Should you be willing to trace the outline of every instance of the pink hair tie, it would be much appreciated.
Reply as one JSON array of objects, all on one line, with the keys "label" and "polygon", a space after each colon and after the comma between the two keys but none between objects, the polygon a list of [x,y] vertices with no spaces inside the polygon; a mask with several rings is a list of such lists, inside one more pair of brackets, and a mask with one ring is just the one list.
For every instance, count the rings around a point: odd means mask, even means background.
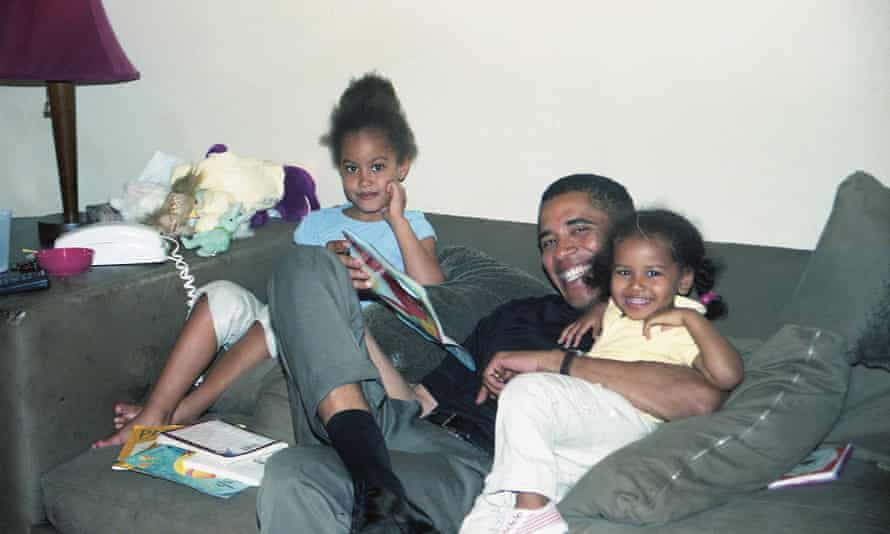
[{"label": "pink hair tie", "polygon": [[706,306],[717,298],[718,296],[717,294],[711,291],[709,291],[699,296],[699,300],[702,304]]}]

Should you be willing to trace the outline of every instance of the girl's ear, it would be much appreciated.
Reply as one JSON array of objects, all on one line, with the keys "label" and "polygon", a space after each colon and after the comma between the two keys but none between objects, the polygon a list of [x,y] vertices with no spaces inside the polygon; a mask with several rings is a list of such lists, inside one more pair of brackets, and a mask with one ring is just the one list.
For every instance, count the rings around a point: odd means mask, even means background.
[{"label": "girl's ear", "polygon": [[402,182],[406,179],[407,175],[410,170],[412,162],[411,160],[407,160],[399,165],[397,170],[398,174],[398,181]]},{"label": "girl's ear", "polygon": [[681,276],[678,286],[678,294],[685,296],[688,296],[693,286],[694,280],[694,272],[690,269],[686,268]]}]

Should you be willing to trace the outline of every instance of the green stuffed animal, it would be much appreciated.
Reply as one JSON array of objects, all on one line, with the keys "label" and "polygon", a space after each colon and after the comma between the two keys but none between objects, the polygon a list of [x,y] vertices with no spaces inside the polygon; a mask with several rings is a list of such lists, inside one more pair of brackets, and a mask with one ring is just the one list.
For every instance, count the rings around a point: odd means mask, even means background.
[{"label": "green stuffed animal", "polygon": [[197,248],[196,254],[203,257],[213,256],[227,251],[231,243],[235,231],[248,216],[241,213],[241,203],[236,203],[220,217],[218,226],[210,230],[198,233],[191,237],[185,236],[181,237],[182,244],[188,249]]}]

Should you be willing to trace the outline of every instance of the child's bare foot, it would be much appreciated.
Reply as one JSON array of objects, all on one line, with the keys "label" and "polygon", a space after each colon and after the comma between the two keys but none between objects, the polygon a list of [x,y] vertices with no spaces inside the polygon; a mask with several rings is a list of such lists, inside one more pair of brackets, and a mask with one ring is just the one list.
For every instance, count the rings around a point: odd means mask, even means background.
[{"label": "child's bare foot", "polygon": [[129,436],[132,425],[128,424],[119,430],[103,439],[95,441],[91,444],[91,448],[93,449],[117,445],[121,445],[126,442]]},{"label": "child's bare foot", "polygon": [[[140,409],[140,411],[114,433],[103,439],[97,441],[91,444],[91,448],[100,448],[104,447],[124,444],[129,437],[131,429],[136,425],[151,426],[165,425],[170,423],[170,416],[156,416]],[[114,409],[117,411],[118,404]]]},{"label": "child's bare foot", "polygon": [[113,424],[115,429],[119,430],[125,426],[130,421],[140,414],[142,410],[142,405],[126,403],[116,403],[114,406],[114,411]]}]

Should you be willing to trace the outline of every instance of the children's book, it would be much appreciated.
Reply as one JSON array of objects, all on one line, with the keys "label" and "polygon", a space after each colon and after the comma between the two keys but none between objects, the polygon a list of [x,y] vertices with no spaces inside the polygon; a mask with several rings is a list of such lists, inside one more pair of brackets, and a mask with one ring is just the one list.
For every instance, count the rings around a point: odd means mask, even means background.
[{"label": "children's book", "polygon": [[370,277],[372,284],[370,289],[377,298],[394,310],[398,318],[425,338],[445,348],[470,370],[475,371],[475,364],[472,355],[456,342],[445,334],[431,302],[424,287],[396,268],[377,250],[373,246],[347,230],[342,231],[350,245],[350,255],[362,262],[362,268]]},{"label": "children's book", "polygon": [[177,429],[164,431],[157,436],[157,444],[168,445],[209,455],[219,462],[226,463],[242,461],[261,456],[267,456],[278,450],[287,447],[287,443],[254,433],[240,427],[218,420],[209,420],[182,427]]},{"label": "children's book", "polygon": [[822,483],[836,480],[853,450],[853,445],[849,443],[845,445],[834,447],[824,447],[814,450],[802,461],[790,471],[768,485],[768,489],[774,489]]},{"label": "children's book", "polygon": [[237,481],[250,486],[259,486],[262,480],[266,461],[276,450],[268,454],[234,462],[225,463],[206,453],[196,452],[183,459],[183,464],[186,468],[215,475],[219,477]]},{"label": "children's book", "polygon": [[218,477],[212,474],[191,469],[184,465],[184,460],[193,453],[176,447],[157,445],[123,459],[129,470],[168,480],[182,484],[209,495],[222,498],[228,498],[239,493],[250,486],[237,481]]},{"label": "children's book", "polygon": [[157,437],[163,431],[176,429],[181,427],[181,425],[172,425],[152,426],[134,425],[126,442],[118,455],[117,460],[112,466],[112,470],[131,470],[133,467],[126,463],[125,459],[135,454],[143,451],[155,445]]}]

